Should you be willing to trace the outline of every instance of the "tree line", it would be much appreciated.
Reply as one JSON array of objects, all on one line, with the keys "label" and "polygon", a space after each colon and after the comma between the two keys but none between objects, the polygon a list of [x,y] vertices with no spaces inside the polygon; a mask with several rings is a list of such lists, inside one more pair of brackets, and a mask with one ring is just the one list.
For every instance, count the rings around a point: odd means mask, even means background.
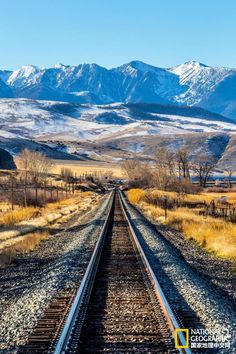
[{"label": "tree line", "polygon": [[[158,148],[154,157],[154,163],[141,162],[135,159],[131,160],[127,160],[123,162],[122,166],[126,173],[132,186],[141,187],[155,187],[162,190],[169,190],[188,193],[198,189],[206,187],[207,182],[212,175],[216,167],[217,159],[212,155],[205,153],[201,153],[192,157],[190,153],[186,148],[180,147],[176,152],[165,148]],[[232,178],[234,171],[233,169],[228,169],[224,172],[227,174],[228,186],[231,187],[232,183]],[[198,182],[198,187],[192,183],[192,177],[193,175]]]}]

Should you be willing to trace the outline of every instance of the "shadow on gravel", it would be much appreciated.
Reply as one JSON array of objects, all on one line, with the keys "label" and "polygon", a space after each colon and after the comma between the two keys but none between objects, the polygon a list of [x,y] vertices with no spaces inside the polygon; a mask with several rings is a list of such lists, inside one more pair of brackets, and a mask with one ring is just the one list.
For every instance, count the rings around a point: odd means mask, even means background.
[{"label": "shadow on gravel", "polygon": [[[139,223],[141,219],[145,225],[151,230],[153,231],[153,239],[158,240],[158,238],[162,240],[165,244],[170,254],[177,256],[180,260],[186,264],[189,268],[193,272],[199,277],[201,278],[203,283],[208,282],[208,285],[212,285],[212,292],[217,292],[219,296],[221,296],[232,308],[232,304],[236,311],[235,302],[235,297],[225,290],[213,281],[212,276],[196,267],[196,265],[187,261],[181,252],[180,249],[176,248],[174,244],[169,240],[165,237],[162,230],[158,230],[157,226],[150,221],[135,207],[131,205],[126,201],[130,209],[135,211],[139,216],[140,220],[138,219],[132,219],[128,210],[126,209],[129,216],[132,221],[133,226],[139,236],[140,242],[145,244],[145,249],[149,249],[149,247],[144,240],[142,235],[138,229],[135,224]],[[167,227],[161,225],[163,230],[168,229]],[[232,280],[232,286],[236,284]],[[157,257],[154,252],[152,256]],[[196,261],[201,262],[201,259]],[[234,277],[233,275],[230,276]],[[234,291],[231,292],[234,293]]]},{"label": "shadow on gravel", "polygon": [[[92,230],[97,227],[101,227],[105,221],[101,219],[97,219],[83,224],[68,228],[64,227],[56,232],[51,234],[48,239],[43,241],[35,250],[24,254],[16,254],[16,257],[12,261],[10,265],[0,269],[0,291],[3,293],[11,291],[15,293],[16,291],[18,297],[27,289],[34,288],[41,279],[43,275],[47,276],[51,269],[56,272],[67,264],[73,264],[74,260],[77,256],[77,253],[81,251],[77,249],[71,249],[66,252],[66,256],[60,254],[53,255],[48,252],[44,254],[45,249],[51,250],[51,245],[62,237],[66,235],[68,243],[74,238],[76,237],[76,234],[88,228],[92,228]],[[46,227],[44,228],[40,228],[40,232],[44,232],[47,231],[50,235],[50,228]],[[86,248],[86,242],[84,245],[84,255],[89,251]],[[90,233],[90,237],[86,238],[87,243],[92,236],[92,233]],[[13,288],[11,284],[15,284]]]},{"label": "shadow on gravel", "polygon": [[[180,325],[183,325],[183,328],[204,328],[204,326],[186,301],[180,293],[167,272],[163,269],[162,265],[154,251],[152,250],[144,239],[142,234],[137,227],[140,223],[140,219],[147,225],[148,228],[152,230],[154,234],[157,233],[155,226],[145,220],[141,214],[139,219],[135,219],[131,217],[129,212],[126,208],[126,210],[135,232],[142,246],[149,261],[151,266],[155,272],[157,279],[164,291],[166,297],[172,309],[176,316],[179,320]],[[169,244],[168,250],[172,255],[175,254],[179,256],[179,251],[175,249],[173,245]],[[161,234],[160,237],[164,237]]]},{"label": "shadow on gravel", "polygon": [[[93,220],[90,222],[83,224],[81,224],[77,226],[72,227],[66,230],[67,231],[75,232],[80,231],[88,227],[89,226],[102,226],[104,224],[104,220],[100,220],[100,219],[98,220]],[[63,231],[63,230],[64,229],[60,230]]]}]

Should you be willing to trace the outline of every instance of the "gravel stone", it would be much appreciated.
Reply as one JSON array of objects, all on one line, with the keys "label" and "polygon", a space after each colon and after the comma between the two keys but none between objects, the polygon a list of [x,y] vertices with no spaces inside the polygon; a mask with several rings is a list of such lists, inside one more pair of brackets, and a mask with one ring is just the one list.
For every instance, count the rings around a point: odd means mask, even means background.
[{"label": "gravel stone", "polygon": [[175,312],[192,310],[199,319],[200,323],[207,329],[215,331],[220,331],[224,328],[228,328],[231,335],[231,349],[216,350],[213,352],[232,353],[236,353],[236,316],[235,295],[235,276],[230,273],[231,263],[226,261],[220,260],[213,256],[207,253],[193,242],[184,240],[183,235],[174,232],[160,226],[156,226],[152,224],[135,208],[129,204],[125,198],[123,198],[127,210],[133,226],[149,260],[155,274],[168,300]]},{"label": "gravel stone", "polygon": [[28,254],[19,256],[13,264],[4,269],[0,269],[0,291],[1,295],[0,302],[0,349],[1,353],[14,353],[19,345],[25,344],[28,336],[34,327],[52,298],[60,291],[67,288],[75,288],[79,286],[104,222],[109,202],[109,198],[106,194],[95,209],[81,216],[77,215],[67,223],[63,225],[64,230],[50,236],[48,240],[41,243],[39,247],[34,251]]}]

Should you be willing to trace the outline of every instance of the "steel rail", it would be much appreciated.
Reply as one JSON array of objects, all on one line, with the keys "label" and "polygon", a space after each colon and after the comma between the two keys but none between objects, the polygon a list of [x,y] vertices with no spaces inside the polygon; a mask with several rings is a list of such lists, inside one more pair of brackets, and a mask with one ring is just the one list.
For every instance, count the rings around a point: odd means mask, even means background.
[{"label": "steel rail", "polygon": [[192,354],[191,350],[188,348],[184,348],[186,345],[186,340],[182,332],[176,332],[176,330],[181,329],[181,327],[178,322],[169,304],[159,283],[155,275],[145,254],[136,234],[131,223],[127,214],[123,198],[124,198],[121,191],[119,191],[119,197],[123,214],[128,224],[129,228],[128,228],[131,236],[137,249],[146,271],[149,275],[150,280],[152,284],[157,297],[164,313],[166,317],[168,323],[173,333],[178,333],[178,342],[182,348],[178,348],[180,354]]},{"label": "steel rail", "polygon": [[109,226],[112,213],[112,210],[114,206],[114,190],[111,194],[109,202],[109,210],[99,237],[87,268],[75,298],[72,306],[65,323],[61,334],[58,340],[55,348],[53,352],[55,354],[61,354],[66,353],[78,318],[80,312],[84,307],[85,303],[87,303],[93,284],[97,269],[100,259],[104,241]]},{"label": "steel rail", "polygon": [[[101,255],[104,242],[110,222],[113,208],[114,206],[114,201],[115,193],[112,192],[109,203],[109,210],[101,232],[88,266],[75,298],[73,304],[66,321],[53,353],[56,354],[63,354],[68,353],[68,349],[73,335],[73,331],[78,324],[78,317],[82,314],[85,307],[87,306],[97,270]],[[145,270],[148,274],[159,303],[164,313],[171,330],[174,331],[180,328],[180,326],[167,300],[155,275],[148,261],[127,214],[122,194],[119,190],[119,198],[121,205],[122,212],[128,225],[129,232],[137,250]],[[178,334],[178,341],[182,347],[186,345],[184,335],[180,332]],[[191,354],[192,352],[189,348],[178,348],[179,353],[184,354]],[[82,327],[83,319],[79,319],[81,328]]]}]

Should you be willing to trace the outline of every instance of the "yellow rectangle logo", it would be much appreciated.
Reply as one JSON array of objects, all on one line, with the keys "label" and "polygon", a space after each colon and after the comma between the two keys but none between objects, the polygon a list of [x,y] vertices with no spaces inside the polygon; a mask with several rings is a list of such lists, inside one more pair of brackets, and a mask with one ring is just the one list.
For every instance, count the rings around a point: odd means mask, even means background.
[{"label": "yellow rectangle logo", "polygon": [[[178,328],[180,329],[175,329],[174,337],[175,339],[175,348],[189,348],[189,329],[184,329]],[[181,332],[181,337],[183,337],[185,341],[185,345],[180,339],[180,334]]]}]

